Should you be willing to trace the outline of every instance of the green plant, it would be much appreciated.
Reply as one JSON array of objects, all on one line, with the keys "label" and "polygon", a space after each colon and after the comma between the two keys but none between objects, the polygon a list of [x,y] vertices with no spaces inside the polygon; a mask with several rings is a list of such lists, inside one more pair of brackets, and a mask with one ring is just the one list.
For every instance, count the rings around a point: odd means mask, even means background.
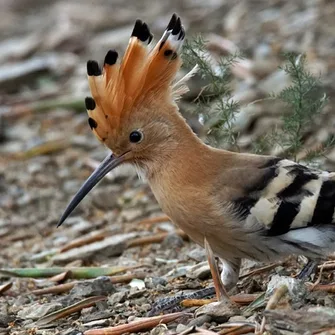
[{"label": "green plant", "polygon": [[188,40],[184,45],[183,54],[184,66],[187,68],[192,68],[197,64],[199,68],[198,72],[205,84],[195,102],[197,106],[195,110],[205,127],[207,140],[212,146],[220,146],[226,142],[236,146],[236,140],[238,136],[233,128],[236,115],[239,110],[239,106],[238,102],[232,99],[232,94],[230,86],[231,74],[230,68],[233,63],[237,61],[239,55],[231,55],[220,59],[214,63],[207,50],[206,46],[206,42],[200,35],[190,42]]},{"label": "green plant", "polygon": [[[259,139],[254,144],[254,152],[259,153],[268,153],[270,149],[276,145],[280,146],[287,157],[296,160],[299,152],[306,150],[306,161],[325,155],[329,148],[335,144],[335,136],[331,136],[320,148],[311,150],[304,148],[304,136],[307,130],[313,127],[314,120],[323,110],[328,101],[321,82],[320,78],[313,75],[306,69],[306,56],[290,53],[284,54],[285,64],[281,69],[291,78],[291,84],[278,94],[271,94],[269,99],[282,101],[287,109],[282,117],[282,125]],[[239,135],[235,130],[234,126],[236,115],[239,110],[239,103],[232,98],[232,92],[230,88],[231,75],[230,68],[241,57],[235,54],[224,57],[215,62],[208,52],[206,46],[206,41],[201,37],[197,37],[190,42],[186,42],[184,48],[184,64],[188,69],[198,64],[199,69],[198,73],[204,81],[205,85],[196,100],[196,107],[195,112],[204,125],[208,141],[211,145],[219,147],[227,143],[238,149],[237,140]]]}]

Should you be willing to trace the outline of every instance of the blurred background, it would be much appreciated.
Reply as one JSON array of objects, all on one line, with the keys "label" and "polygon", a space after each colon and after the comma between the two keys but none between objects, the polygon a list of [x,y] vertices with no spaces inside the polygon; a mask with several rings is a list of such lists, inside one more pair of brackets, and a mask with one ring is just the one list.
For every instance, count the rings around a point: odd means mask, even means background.
[{"label": "blurred background", "polygon": [[[148,23],[157,41],[174,11],[181,16],[189,39],[200,32],[208,42],[208,49],[215,58],[239,51],[246,57],[234,66],[232,83],[233,97],[239,101],[242,107],[235,126],[240,135],[239,140],[240,150],[249,151],[253,142],[280,122],[283,106],[272,101],[262,100],[272,92],[277,93],[289,84],[289,78],[277,67],[283,64],[282,52],[306,53],[309,70],[321,77],[327,94],[332,100],[335,88],[335,7],[333,1],[282,1],[278,0],[268,1],[193,0],[177,1],[72,1],[2,0],[0,6],[0,84],[1,100],[0,129],[1,151],[0,190],[0,237],[12,235],[13,229],[26,227],[34,233],[45,235],[54,232],[55,224],[67,202],[96,165],[105,156],[106,150],[94,137],[89,129],[83,99],[89,94],[86,76],[86,61],[94,58],[101,62],[108,49],[115,49],[120,53],[125,51],[135,18],[140,18]],[[137,209],[133,194],[139,186],[149,204],[154,203],[150,191],[135,178],[133,173],[125,169],[101,184],[85,201],[76,212],[79,216],[89,217],[96,226],[96,215],[103,221],[105,217],[122,209],[122,203],[135,202],[132,207]],[[330,134],[334,134],[335,122],[334,109],[331,102],[306,135],[306,145],[312,148],[324,142]],[[182,113],[192,109],[192,101],[200,92],[202,83],[195,77],[190,84],[191,92],[180,103]],[[335,153],[333,149],[322,163],[325,168],[334,169]],[[190,121],[195,130],[201,133],[201,126],[193,116]],[[25,236],[27,231],[14,230],[14,235]],[[149,215],[150,211],[139,211],[138,217]],[[113,178],[121,178],[122,183],[114,183]],[[129,188],[130,195],[121,193]],[[0,264],[6,261],[0,257]]]},{"label": "blurred background", "polygon": [[[155,263],[155,257],[190,261],[189,252],[196,249],[195,245],[176,238],[164,244],[124,250],[121,257],[113,258],[110,253],[90,254],[77,252],[75,256],[59,257],[59,249],[73,240],[91,233],[110,235],[134,233],[141,235],[176,231],[166,218],[156,225],[138,225],[139,221],[163,215],[145,183],[138,180],[134,172],[124,169],[106,179],[89,195],[65,224],[56,230],[55,226],[68,201],[106,154],[106,150],[95,138],[88,127],[84,99],[89,94],[86,76],[86,63],[89,58],[102,61],[108,49],[116,49],[121,55],[126,46],[136,17],[146,21],[158,40],[174,11],[181,16],[188,39],[200,32],[208,42],[208,49],[214,58],[241,51],[246,57],[233,67],[232,89],[234,98],[240,101],[241,111],[236,122],[236,131],[240,132],[239,145],[242,151],[250,151],[253,142],[280,122],[283,105],[265,99],[271,91],[277,93],[289,84],[289,78],[277,67],[283,64],[282,52],[306,53],[309,71],[321,76],[330,102],[305,137],[306,146],[312,148],[321,144],[335,131],[335,115],[332,101],[335,91],[335,6],[332,0],[263,1],[209,0],[135,1],[123,0],[69,1],[21,0],[1,0],[0,5],[0,243],[0,267],[24,267],[39,264],[67,264],[77,260],[79,265],[110,264],[131,264],[145,260],[158,266],[150,270],[155,273],[167,271],[173,265]],[[180,102],[181,110],[189,119],[196,131],[201,132],[201,124],[186,112],[192,109],[192,101],[201,90],[200,80],[196,76],[190,83],[191,92]],[[325,169],[335,169],[335,148],[320,162]]]},{"label": "blurred background", "polygon": [[[232,94],[242,105],[235,127],[240,134],[239,143],[241,150],[248,151],[255,140],[280,122],[283,106],[272,101],[262,100],[272,92],[277,93],[289,84],[289,78],[277,67],[283,64],[282,52],[306,53],[309,70],[321,77],[327,94],[332,100],[335,88],[335,7],[333,1],[283,1],[279,0],[267,1],[194,0],[176,1],[72,1],[2,0],[0,6],[0,84],[1,100],[0,129],[1,151],[0,190],[0,237],[16,234],[24,236],[28,232],[15,229],[19,227],[43,235],[54,231],[55,224],[68,200],[105,154],[105,150],[89,131],[83,100],[89,94],[86,76],[86,60],[92,59],[102,60],[108,49],[115,49],[122,53],[126,46],[135,19],[140,18],[148,23],[157,40],[174,11],[182,17],[189,39],[200,32],[208,42],[208,49],[214,58],[239,51],[246,57],[233,67]],[[137,180],[132,172],[125,170],[101,184],[76,211],[77,215],[89,218],[96,226],[96,214],[102,221],[117,209],[122,211],[122,202],[136,202],[132,192],[136,192],[138,186],[150,200],[146,199],[150,204],[155,203],[148,189]],[[329,103],[325,111],[306,135],[306,145],[312,148],[322,143],[329,135],[335,133],[334,107]],[[201,89],[201,83],[195,77],[190,84],[191,92],[180,103],[182,113],[192,109],[192,101]],[[334,168],[335,154],[335,149],[321,163],[328,169]],[[196,130],[201,133],[201,126],[194,117],[189,119]],[[149,215],[150,211],[139,211],[138,217]],[[113,178],[121,178],[122,183],[114,183]],[[130,195],[121,193],[129,188]],[[0,264],[6,261],[0,257]],[[124,195],[129,200],[121,200]]]}]

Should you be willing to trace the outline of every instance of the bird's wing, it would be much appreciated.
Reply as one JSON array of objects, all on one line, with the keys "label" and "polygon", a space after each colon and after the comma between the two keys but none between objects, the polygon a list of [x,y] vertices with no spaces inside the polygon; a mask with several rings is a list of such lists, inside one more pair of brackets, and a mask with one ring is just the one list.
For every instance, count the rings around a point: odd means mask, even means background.
[{"label": "bird's wing", "polygon": [[335,173],[312,169],[294,162],[288,160],[276,159],[272,159],[264,166],[259,167],[257,173],[261,170],[260,178],[256,178],[255,184],[246,186],[242,197],[235,198],[232,203],[235,215],[247,225],[261,229],[266,236],[277,236],[285,234],[293,229],[303,228],[315,226],[325,226],[333,224],[335,229]]}]

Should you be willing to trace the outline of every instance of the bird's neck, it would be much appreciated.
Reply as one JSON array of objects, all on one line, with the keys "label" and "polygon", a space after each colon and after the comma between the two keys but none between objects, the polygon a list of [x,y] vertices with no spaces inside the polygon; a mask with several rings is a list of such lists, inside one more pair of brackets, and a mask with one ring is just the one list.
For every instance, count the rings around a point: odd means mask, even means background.
[{"label": "bird's neck", "polygon": [[183,118],[179,115],[171,115],[174,126],[173,133],[174,142],[170,147],[165,150],[161,150],[159,154],[155,157],[155,161],[151,162],[147,172],[147,177],[150,183],[154,188],[156,183],[162,184],[167,183],[171,185],[180,185],[196,183],[201,178],[206,178],[215,165],[215,160],[218,160],[221,153],[225,154],[225,151],[217,150],[210,147],[203,143],[195,134]]}]

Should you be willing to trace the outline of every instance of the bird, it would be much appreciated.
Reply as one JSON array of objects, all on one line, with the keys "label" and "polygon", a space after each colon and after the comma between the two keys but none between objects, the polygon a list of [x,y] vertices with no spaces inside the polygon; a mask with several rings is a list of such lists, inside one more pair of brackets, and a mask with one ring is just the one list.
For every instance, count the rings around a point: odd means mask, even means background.
[{"label": "bird", "polygon": [[61,217],[58,226],[62,224],[80,202],[103,177],[118,166],[126,163],[131,164],[145,177],[162,210],[195,242],[204,247],[209,246],[215,256],[219,258],[222,266],[221,279],[223,285],[228,290],[237,284],[242,259],[250,259],[263,262],[269,262],[291,255],[304,255],[311,259],[319,259],[335,251],[335,173],[312,168],[284,158],[246,153],[239,153],[211,147],[196,136],[179,111],[177,101],[187,90],[187,81],[195,73],[194,69],[177,81],[176,76],[182,64],[181,49],[186,34],[179,15],[173,14],[160,40],[153,46],[153,37],[146,22],[136,20],[126,51],[120,62],[116,50],[109,50],[101,68],[95,60],[87,61],[87,77],[92,96],[85,99],[89,126],[100,142],[111,151],[75,195]]}]

